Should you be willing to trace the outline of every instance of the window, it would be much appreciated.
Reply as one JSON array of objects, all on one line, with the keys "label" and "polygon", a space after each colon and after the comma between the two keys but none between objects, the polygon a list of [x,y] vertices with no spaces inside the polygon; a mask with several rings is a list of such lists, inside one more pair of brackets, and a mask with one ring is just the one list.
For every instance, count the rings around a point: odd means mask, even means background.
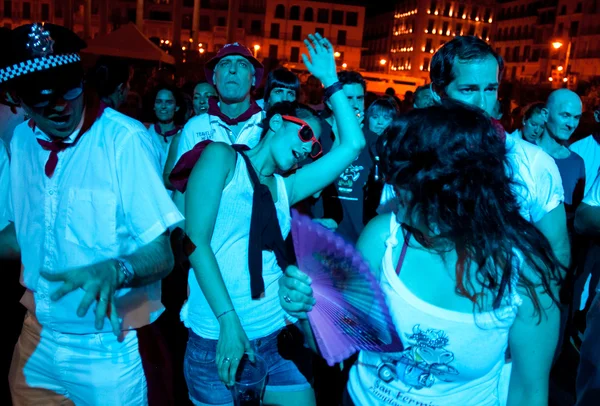
[{"label": "window", "polygon": [[22,18],[25,19],[30,19],[31,17],[31,4],[28,2],[24,2],[22,8]]},{"label": "window", "polygon": [[540,50],[538,49],[534,49],[532,53],[532,59],[531,57],[532,62],[537,62],[539,60],[540,56]]},{"label": "window", "polygon": [[430,6],[430,10],[432,14],[437,10],[437,1],[435,0],[431,0]]},{"label": "window", "polygon": [[486,27],[484,28],[483,28],[481,37],[483,40],[487,40],[489,32],[487,27]]},{"label": "window", "polygon": [[50,13],[49,4],[42,4],[41,13],[42,17],[42,21],[46,21],[49,20],[50,16]]},{"label": "window", "polygon": [[8,1],[5,0],[4,3],[4,16],[8,18],[12,18],[12,0],[8,0]]},{"label": "window", "polygon": [[557,27],[557,36],[562,36],[564,28],[564,24],[563,23],[559,23]]},{"label": "window", "polygon": [[290,61],[293,62],[299,62],[299,47],[291,47]]},{"label": "window", "polygon": [[[54,10],[54,17],[57,18],[62,18],[63,16],[62,9],[62,5],[59,3],[55,3]],[[7,2],[5,0],[5,8]],[[9,4],[12,2],[8,1],[8,5]],[[5,10],[5,14],[6,16],[6,12]],[[6,8],[5,9],[6,11]]]},{"label": "window", "polygon": [[530,58],[531,51],[531,47],[529,46],[525,46],[524,49],[523,56],[523,60],[527,62]]},{"label": "window", "polygon": [[329,23],[329,10],[327,9],[318,9],[317,20],[318,23]]},{"label": "window", "polygon": [[464,5],[460,5],[458,11],[457,17],[460,18],[462,18],[463,15],[465,15],[465,7]]},{"label": "window", "polygon": [[347,32],[344,30],[339,30],[337,34],[337,45],[346,45],[347,36]]},{"label": "window", "polygon": [[508,63],[510,60],[511,53],[511,49],[510,47],[506,47],[508,48],[505,48],[504,58]]},{"label": "window", "polygon": [[238,24],[237,28],[242,28],[244,27],[243,22],[243,20],[238,20]]},{"label": "window", "polygon": [[285,19],[285,6],[282,4],[280,4],[276,6],[275,11],[275,18],[281,19]]},{"label": "window", "polygon": [[320,34],[323,37],[325,37],[324,30],[324,28],[320,27],[316,27],[315,32]]},{"label": "window", "polygon": [[561,8],[559,16],[560,15],[566,15],[566,5],[563,5]]},{"label": "window", "polygon": [[456,25],[456,29],[455,34],[458,35],[462,35],[462,23],[457,23]]},{"label": "window", "polygon": [[449,24],[449,22],[444,22],[443,25],[442,31],[443,35],[447,35],[446,33],[448,32]]},{"label": "window", "polygon": [[434,24],[434,20],[430,19],[429,21],[428,19],[427,31],[425,32],[430,33],[433,31]]},{"label": "window", "polygon": [[430,60],[429,58],[425,58],[423,62],[423,71],[429,71]]},{"label": "window", "polygon": [[226,18],[224,17],[218,17],[217,22],[217,26],[225,27],[226,25]]},{"label": "window", "polygon": [[269,58],[273,59],[277,59],[278,57],[278,46],[276,45],[270,45],[269,48],[269,55],[268,53]]},{"label": "window", "polygon": [[314,13],[312,8],[310,7],[309,7],[305,9],[304,14],[304,21],[312,22],[314,19]]},{"label": "window", "polygon": [[491,17],[491,9],[487,8],[485,9],[484,20],[486,22],[488,22]]},{"label": "window", "polygon": [[443,14],[445,16],[449,16],[451,5],[451,3],[450,2],[446,2],[445,7]]},{"label": "window", "polygon": [[478,16],[478,9],[477,7],[473,7],[471,11],[470,19],[475,20]]},{"label": "window", "polygon": [[192,27],[191,19],[192,19],[191,15],[187,14],[186,14],[182,16],[182,28],[185,29],[191,29]]},{"label": "window", "polygon": [[358,13],[356,12],[346,12],[346,25],[349,26],[355,27],[358,26]]},{"label": "window", "polygon": [[470,25],[468,35],[470,36],[474,36],[475,34],[475,27],[474,25]]},{"label": "window", "polygon": [[[149,14],[149,19],[151,20],[162,21],[172,21],[171,15],[172,14],[168,12],[156,11],[150,11]],[[129,21],[135,22],[136,16],[136,9],[128,9],[128,17]]]},{"label": "window", "polygon": [[522,28],[520,25],[517,29],[516,35],[516,39],[520,39],[521,37],[521,32]]},{"label": "window", "polygon": [[279,39],[280,25],[277,23],[271,23],[270,36],[271,39]]},{"label": "window", "polygon": [[569,36],[573,37],[578,35],[579,21],[572,21],[571,23]]},{"label": "window", "polygon": [[292,31],[292,40],[295,41],[301,41],[302,39],[302,27],[298,25],[294,25]]},{"label": "window", "polygon": [[199,26],[199,30],[202,31],[209,31],[211,30],[210,17],[209,15],[200,15]]},{"label": "window", "polygon": [[515,62],[519,62],[520,52],[520,47],[516,46],[513,50],[512,60]]},{"label": "window", "polygon": [[343,20],[344,15],[344,12],[340,10],[333,10],[332,12],[332,16],[331,20],[332,24],[339,25],[343,25],[344,19]]},{"label": "window", "polygon": [[580,2],[578,3],[577,4],[575,9],[575,13],[581,13],[582,11],[582,3]]},{"label": "window", "polygon": [[295,21],[300,20],[300,7],[298,6],[292,6],[290,9],[290,14],[289,19]]},{"label": "window", "polygon": [[250,30],[251,34],[261,35],[262,33],[262,22],[259,20],[252,20]]},{"label": "window", "polygon": [[429,38],[426,40],[425,51],[426,52],[430,52],[430,51],[432,48],[432,40],[433,39]]}]

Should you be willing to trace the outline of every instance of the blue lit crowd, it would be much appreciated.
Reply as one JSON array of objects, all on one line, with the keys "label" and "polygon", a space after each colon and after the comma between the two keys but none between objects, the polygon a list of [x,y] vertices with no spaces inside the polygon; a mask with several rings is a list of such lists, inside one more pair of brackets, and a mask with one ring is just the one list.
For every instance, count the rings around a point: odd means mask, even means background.
[{"label": "blue lit crowd", "polygon": [[[128,60],[103,57],[85,71],[80,54],[86,44],[73,32],[53,24],[32,24],[0,32],[0,75],[2,138],[0,145],[0,258],[14,294],[17,278],[24,291],[16,310],[18,335],[7,376],[13,405],[244,405],[233,389],[243,359],[263,358],[267,369],[261,404],[282,406],[469,405],[549,405],[551,373],[567,351],[577,351],[580,362],[564,373],[576,377],[576,405],[600,404],[600,295],[595,295],[600,273],[600,132],[571,143],[583,113],[581,97],[565,88],[555,90],[544,100],[523,107],[509,126],[497,96],[505,62],[483,39],[461,35],[444,44],[432,57],[429,83],[405,94],[403,100],[393,90],[373,97],[359,71],[338,70],[332,44],[317,33],[306,38],[303,60],[310,77],[301,79],[283,66],[269,72],[244,44],[226,44],[202,67],[206,80],[183,89],[169,80],[153,80],[144,98],[150,101],[147,115],[131,103],[134,71]],[[332,368],[323,361],[307,316],[315,305],[311,278],[297,266],[290,233],[292,207],[343,238],[363,256],[379,284],[404,349],[396,353],[361,351]],[[600,105],[594,117],[600,122]]]}]

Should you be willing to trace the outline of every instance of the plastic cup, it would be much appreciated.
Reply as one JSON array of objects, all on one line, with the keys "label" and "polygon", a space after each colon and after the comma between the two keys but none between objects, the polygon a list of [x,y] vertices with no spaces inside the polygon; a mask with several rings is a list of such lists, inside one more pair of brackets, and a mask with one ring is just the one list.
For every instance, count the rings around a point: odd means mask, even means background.
[{"label": "plastic cup", "polygon": [[261,406],[263,394],[265,386],[268,369],[265,360],[258,355],[255,355],[255,363],[251,362],[246,353],[241,360],[236,373],[235,383],[231,390],[235,406]]}]

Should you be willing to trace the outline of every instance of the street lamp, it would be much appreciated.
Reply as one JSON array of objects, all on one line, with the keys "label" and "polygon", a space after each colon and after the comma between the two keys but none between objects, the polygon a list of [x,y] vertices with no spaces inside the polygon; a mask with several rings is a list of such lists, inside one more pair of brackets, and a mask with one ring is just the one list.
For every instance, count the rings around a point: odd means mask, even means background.
[{"label": "street lamp", "polygon": [[347,67],[347,63],[343,63],[342,66],[343,69],[346,69]]},{"label": "street lamp", "polygon": [[257,54],[261,47],[259,44],[255,44],[253,47],[254,51],[254,56],[256,59],[257,55]]},{"label": "street lamp", "polygon": [[[557,69],[558,73],[564,71],[565,78],[564,76],[563,82],[568,86],[569,64],[571,49],[572,44],[570,40],[569,41],[567,46],[564,67],[560,65]],[[559,49],[563,47],[564,43],[560,40],[556,40],[551,43],[552,47],[556,50],[558,51]]]},{"label": "street lamp", "polygon": [[340,52],[336,51],[335,53],[334,51],[334,56],[335,58],[339,58],[341,56]]}]

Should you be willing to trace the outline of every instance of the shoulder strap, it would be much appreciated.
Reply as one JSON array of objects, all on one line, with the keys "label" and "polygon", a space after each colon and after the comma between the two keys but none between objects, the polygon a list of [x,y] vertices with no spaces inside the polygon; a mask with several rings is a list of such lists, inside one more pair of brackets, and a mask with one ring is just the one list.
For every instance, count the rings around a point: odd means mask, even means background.
[{"label": "shoulder strap", "polygon": [[254,188],[256,188],[256,185],[260,184],[258,177],[254,168],[246,154],[243,152],[249,150],[248,146],[237,144],[231,146],[241,155],[244,160],[250,177]]},{"label": "shoulder strap", "polygon": [[406,236],[405,236],[403,245],[402,249],[396,269],[396,274],[399,276],[403,265],[407,250],[409,241],[410,241],[411,236],[411,232],[407,232]]}]

